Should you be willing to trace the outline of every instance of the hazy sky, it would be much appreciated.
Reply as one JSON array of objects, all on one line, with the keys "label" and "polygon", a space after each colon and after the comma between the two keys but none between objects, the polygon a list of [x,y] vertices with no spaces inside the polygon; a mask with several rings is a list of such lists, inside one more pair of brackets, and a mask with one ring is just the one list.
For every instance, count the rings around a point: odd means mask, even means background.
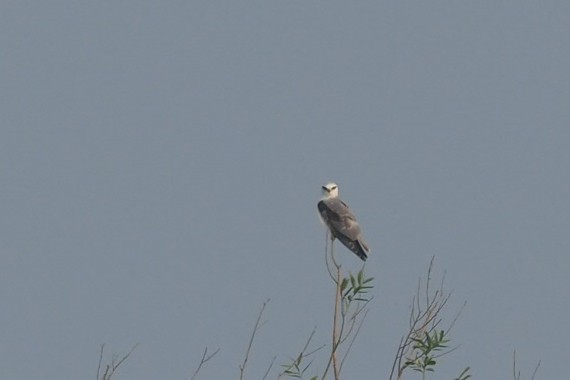
[{"label": "hazy sky", "polygon": [[[315,344],[328,343],[334,292],[324,266],[324,230],[315,212],[321,184],[333,180],[358,217],[373,251],[366,265],[367,274],[376,278],[369,316],[345,369],[345,379],[387,379],[400,336],[405,332],[411,297],[432,256],[436,257],[436,279],[445,271],[447,288],[454,291],[450,315],[466,300],[468,304],[451,337],[461,348],[443,360],[434,379],[450,379],[468,364],[475,379],[511,379],[512,351],[517,348],[521,369],[528,379],[538,359],[543,360],[538,378],[555,379],[567,372],[570,270],[570,3],[566,1],[397,1],[68,1],[4,0],[0,9],[0,235],[0,379],[94,379],[100,344],[106,343],[108,356],[126,352],[135,342],[142,342],[115,379],[189,379],[205,346],[222,350],[203,370],[201,379],[235,379],[260,305],[272,298],[248,364],[248,378],[260,379],[274,355],[278,365],[297,353],[315,325]],[[357,270],[361,264],[352,253],[338,247],[345,269]],[[325,359],[320,355],[313,364],[315,371],[324,369]]]}]

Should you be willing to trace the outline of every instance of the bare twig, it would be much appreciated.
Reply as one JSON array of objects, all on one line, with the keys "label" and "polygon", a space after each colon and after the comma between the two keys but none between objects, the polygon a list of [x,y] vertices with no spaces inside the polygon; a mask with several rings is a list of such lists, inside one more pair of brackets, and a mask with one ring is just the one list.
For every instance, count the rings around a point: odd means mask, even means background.
[{"label": "bare twig", "polygon": [[102,361],[104,350],[104,344],[101,346],[97,372],[97,380],[110,380],[115,372],[129,357],[134,351],[138,347],[139,343],[136,343],[130,350],[130,351],[117,361],[118,357],[114,354],[111,359],[111,363],[105,366],[105,372],[103,373],[103,377],[100,378],[100,373]]},{"label": "bare twig", "polygon": [[103,355],[104,347],[106,345],[102,344],[100,348],[100,352],[99,357],[97,371],[96,380],[99,380],[100,378],[100,372]]},{"label": "bare twig", "polygon": [[324,345],[321,346],[314,350],[310,352],[305,354],[306,349],[307,350],[310,343],[316,331],[316,325],[311,332],[301,351],[301,354],[306,357],[309,356],[322,348]]},{"label": "bare twig", "polygon": [[190,380],[194,380],[204,364],[206,363],[216,355],[220,350],[220,348],[216,349],[216,351],[209,355],[208,354],[208,349],[209,348],[205,347],[201,360],[198,366],[192,376]]},{"label": "bare twig", "polygon": [[[341,279],[340,266],[335,263],[337,269],[336,284],[336,292],[334,313],[333,322],[333,328],[332,357],[334,374],[335,380],[339,380],[340,376],[340,364],[338,361],[338,355],[337,350],[340,343],[341,337],[339,333],[338,323],[338,319],[340,311],[339,309],[341,301]],[[334,261],[333,248],[333,246],[331,243],[331,255]],[[344,322],[341,327],[341,331],[344,326]]]},{"label": "bare twig", "polygon": [[266,380],[268,375],[269,375],[271,369],[276,359],[276,356],[274,356],[265,373],[262,379],[262,380]]},{"label": "bare twig", "polygon": [[241,365],[239,366],[240,370],[240,380],[243,380],[244,373],[251,349],[256,333],[259,329],[261,326],[261,319],[264,311],[267,304],[270,300],[268,299],[263,303],[259,313],[251,335],[244,359]]},{"label": "bare twig", "polygon": [[450,332],[454,326],[460,315],[461,315],[467,304],[467,301],[464,301],[463,305],[461,307],[452,321],[452,322],[447,329],[447,332]]},{"label": "bare twig", "polygon": [[392,379],[395,369],[398,364],[398,366],[400,365],[399,358],[401,358],[401,353],[403,349],[404,345],[404,341],[408,338],[401,337],[398,346],[395,358],[393,362],[389,379]]},{"label": "bare twig", "polygon": [[[517,369],[516,358],[516,350],[514,350],[513,353],[513,379],[516,380],[520,380],[521,376],[521,372]],[[541,364],[541,360],[540,359],[535,367],[530,380],[534,380],[539,369]]]},{"label": "bare twig", "polygon": [[329,252],[328,251],[328,244],[330,239],[332,245],[333,240],[331,239],[330,238],[330,232],[327,228],[325,238],[325,261],[327,270],[329,275],[333,282],[335,281],[335,277],[332,272],[330,266],[328,259]]},{"label": "bare twig", "polygon": [[541,364],[541,360],[539,360],[534,370],[532,375],[531,380],[534,380],[537,373]]},{"label": "bare twig", "polygon": [[[340,270],[341,266],[337,263],[334,257],[334,241],[331,239],[331,244],[330,253],[332,262],[336,269],[336,277],[332,277],[335,284],[335,302],[333,320],[332,342],[331,351],[327,365],[321,379],[324,380],[332,363],[335,379],[337,380],[339,375],[338,371],[337,354],[336,354],[339,342],[339,330],[338,326],[339,308],[341,300],[341,277]],[[332,275],[327,261],[327,269]]]},{"label": "bare twig", "polygon": [[520,372],[519,370],[517,374],[516,361],[516,350],[514,350],[513,353],[513,376],[514,380],[519,380],[520,378]]},{"label": "bare twig", "polygon": [[[341,361],[340,368],[342,371],[342,367],[354,343],[359,334],[361,328],[364,323],[366,317],[368,313],[368,309],[367,309],[359,323],[355,333],[353,336]],[[347,337],[350,336],[350,332],[347,336]]]}]

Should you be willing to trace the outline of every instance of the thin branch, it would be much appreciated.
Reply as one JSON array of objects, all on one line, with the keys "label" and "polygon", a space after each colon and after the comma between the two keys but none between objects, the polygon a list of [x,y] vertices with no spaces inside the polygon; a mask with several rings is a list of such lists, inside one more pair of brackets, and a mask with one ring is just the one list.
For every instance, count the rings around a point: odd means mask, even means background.
[{"label": "thin branch", "polygon": [[[335,282],[336,281],[334,276],[330,268],[330,265],[328,257],[329,253],[328,251],[329,233],[330,233],[328,229],[327,229],[326,233],[325,252],[325,261],[327,270],[330,277],[333,282]],[[332,245],[332,241],[331,239],[331,243]]]},{"label": "thin branch", "polygon": [[[521,376],[521,374],[520,370],[517,370],[516,359],[516,350],[514,350],[513,353],[513,379],[516,380],[520,380]],[[539,369],[541,364],[541,360],[540,359],[535,367],[530,380],[534,380]]]},{"label": "thin branch", "polygon": [[[365,318],[368,304],[373,298],[367,299],[363,295],[371,286],[365,284],[373,278],[368,279],[361,285],[362,280],[364,265],[358,275],[357,280],[350,275],[351,285],[348,289],[343,292],[343,286],[348,283],[349,278],[343,278],[341,271],[341,265],[336,259],[334,249],[334,236],[330,240],[330,249],[328,249],[329,238],[326,241],[325,252],[326,264],[328,273],[335,285],[335,298],[332,328],[332,343],[330,353],[327,364],[321,378],[323,380],[327,377],[328,372],[332,368],[333,375],[335,380],[339,380],[342,367],[353,345]],[[350,342],[347,350],[341,358],[340,348],[346,341]],[[359,286],[355,287],[354,280],[359,281]],[[327,237],[329,237],[331,232],[327,231]],[[364,318],[360,315],[364,312]]]},{"label": "thin branch", "polygon": [[[432,287],[435,256],[430,259],[425,280],[420,277],[417,284],[416,293],[412,298],[409,320],[409,328],[404,336],[400,339],[392,365],[389,379],[401,379],[405,369],[409,367],[409,362],[415,362],[418,357],[418,353],[414,342],[424,339],[426,334],[432,334],[438,329],[443,320],[440,316],[451,297],[452,292],[445,292],[444,287],[446,273],[444,272],[438,289],[432,290]],[[447,334],[454,326],[462,312],[466,304],[465,302],[455,316],[446,331]],[[459,346],[434,355],[433,358],[438,358],[456,350]]]},{"label": "thin branch", "polygon": [[[345,316],[343,313],[342,317],[341,332],[339,336],[340,340],[339,345],[343,343],[350,337],[355,326],[356,325],[358,316],[365,310],[365,314],[358,325],[359,326],[354,334],[358,335],[359,330],[369,309],[365,309],[368,304],[374,297],[372,297],[364,302],[363,300],[363,305],[357,307],[357,308],[353,313],[350,319],[351,323],[347,331],[344,333],[345,320]],[[357,338],[355,336],[353,339]]]},{"label": "thin branch", "polygon": [[447,329],[448,334],[451,331],[459,317],[461,315],[467,304],[467,301],[464,301],[464,302],[460,309],[457,313],[452,322]]},{"label": "thin branch", "polygon": [[[334,236],[333,238],[331,234],[331,244],[330,249],[331,255],[331,259],[335,268],[336,268],[338,273],[339,269],[340,271],[341,265],[337,263],[334,253]],[[338,276],[334,277],[333,275],[334,279],[334,281],[338,281]]]},{"label": "thin branch", "polygon": [[127,359],[138,346],[141,343],[136,343],[127,354],[123,356],[115,366],[115,370]]},{"label": "thin branch", "polygon": [[104,348],[105,344],[102,344],[100,348],[99,360],[98,361],[97,373],[96,380],[100,380],[100,372],[103,355]]},{"label": "thin branch", "polygon": [[450,353],[455,351],[461,347],[461,345],[458,345],[451,348],[449,350],[443,351],[439,354],[437,354],[433,355],[434,360],[435,359],[446,355]]},{"label": "thin branch", "polygon": [[107,376],[111,367],[112,366],[108,365],[107,364],[105,372],[103,376],[102,380],[105,380],[110,379],[111,375],[110,373],[109,376]]},{"label": "thin branch", "polygon": [[194,380],[204,364],[206,363],[216,355],[220,350],[220,348],[219,348],[214,352],[212,354],[208,355],[208,349],[209,348],[205,347],[201,360],[198,366],[192,376],[190,380]]},{"label": "thin branch", "polygon": [[539,360],[534,370],[532,375],[531,380],[534,380],[537,373],[541,364],[541,360]]},{"label": "thin branch", "polygon": [[[292,364],[284,366],[285,370],[278,375],[278,379],[280,379],[284,376],[291,377],[298,377],[303,374],[308,367],[312,364],[312,360],[302,371],[299,367],[303,358],[308,358],[326,346],[324,344],[308,352],[306,352],[313,338],[316,331],[316,327],[314,327],[309,336],[302,349],[295,359],[292,358],[290,359]],[[288,372],[293,368],[301,372],[293,374]]]},{"label": "thin branch", "polygon": [[111,363],[106,365],[106,368],[102,378],[99,378],[102,360],[104,349],[104,343],[101,347],[100,352],[99,363],[97,373],[97,380],[110,380],[116,370],[120,367],[123,362],[125,362],[138,346],[141,343],[136,343],[130,350],[127,354],[126,354],[116,363],[117,358],[116,354],[112,356]]},{"label": "thin branch", "polygon": [[324,380],[332,363],[335,377],[335,380],[338,380],[338,375],[337,358],[336,351],[338,347],[339,340],[338,335],[338,326],[337,328],[338,321],[339,309],[339,305],[341,301],[341,288],[340,290],[341,282],[340,267],[334,258],[334,241],[331,241],[331,249],[330,247],[331,258],[336,268],[336,279],[334,279],[335,285],[335,302],[333,320],[332,342],[331,353],[325,370],[321,379]]},{"label": "thin branch", "polygon": [[266,306],[269,301],[269,299],[263,303],[259,313],[251,335],[247,350],[242,364],[239,366],[240,370],[240,380],[243,380],[244,373],[251,349],[256,333],[259,329],[261,327],[260,323],[264,310]]},{"label": "thin branch", "polygon": [[305,354],[304,353],[307,349],[316,331],[316,325],[311,332],[306,342],[301,351],[301,354],[304,354],[303,356],[308,356],[315,352],[316,352],[316,350],[311,352],[307,354]]},{"label": "thin branch", "polygon": [[393,362],[391,371],[389,379],[392,379],[396,365],[398,364],[398,358],[401,357],[400,353],[403,348],[403,345],[404,337],[401,337],[400,340],[397,351],[396,356]]},{"label": "thin branch", "polygon": [[[340,369],[342,370],[343,365],[355,341],[359,334],[361,328],[364,323],[364,322],[369,310],[366,310],[362,318],[359,323],[354,335],[353,335],[351,340],[344,355],[342,361],[341,359]],[[350,336],[350,332],[347,336],[347,337]]]},{"label": "thin branch", "polygon": [[306,357],[310,356],[319,351],[323,348],[326,347],[326,344],[322,344],[322,345],[318,347],[304,355]]},{"label": "thin branch", "polygon": [[516,350],[514,350],[513,353],[513,376],[514,380],[519,380],[520,378],[520,371],[519,371],[517,376],[516,361]]},{"label": "thin branch", "polygon": [[276,359],[276,356],[274,356],[263,377],[262,380],[266,380],[273,365]]},{"label": "thin branch", "polygon": [[431,274],[433,266],[434,258],[434,256],[432,256],[428,269],[427,277],[426,282],[425,291],[426,307],[428,303],[429,304],[430,297],[429,296],[429,290],[431,279]]},{"label": "thin branch", "polygon": [[[339,334],[338,326],[339,308],[342,299],[341,288],[341,280],[340,265],[337,264],[334,258],[333,244],[331,244],[331,256],[334,262],[337,269],[336,286],[335,306],[334,310],[333,325],[333,340],[332,353],[333,368],[335,380],[339,380],[340,376],[340,370],[338,360],[337,350],[339,346],[342,332]],[[341,332],[344,327],[344,320],[341,327]]]}]

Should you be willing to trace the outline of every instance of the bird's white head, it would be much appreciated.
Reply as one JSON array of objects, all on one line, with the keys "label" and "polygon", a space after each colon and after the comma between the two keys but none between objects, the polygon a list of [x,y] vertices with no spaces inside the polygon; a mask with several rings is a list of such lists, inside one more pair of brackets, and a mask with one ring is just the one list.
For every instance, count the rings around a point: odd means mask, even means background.
[{"label": "bird's white head", "polygon": [[339,193],[338,187],[336,183],[330,182],[323,186],[322,187],[322,191],[323,199],[335,198],[338,197]]}]

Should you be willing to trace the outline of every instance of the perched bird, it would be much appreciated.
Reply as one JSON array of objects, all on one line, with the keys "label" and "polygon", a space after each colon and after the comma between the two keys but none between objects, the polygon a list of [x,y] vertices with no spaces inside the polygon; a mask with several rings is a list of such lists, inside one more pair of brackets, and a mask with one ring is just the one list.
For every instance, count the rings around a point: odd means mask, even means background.
[{"label": "perched bird", "polygon": [[318,203],[318,209],[322,222],[329,228],[331,235],[331,240],[338,239],[350,250],[356,254],[361,260],[366,261],[370,250],[363,238],[360,227],[354,215],[346,203],[339,198],[339,190],[337,184],[333,183],[329,183],[321,187],[323,196]]}]

